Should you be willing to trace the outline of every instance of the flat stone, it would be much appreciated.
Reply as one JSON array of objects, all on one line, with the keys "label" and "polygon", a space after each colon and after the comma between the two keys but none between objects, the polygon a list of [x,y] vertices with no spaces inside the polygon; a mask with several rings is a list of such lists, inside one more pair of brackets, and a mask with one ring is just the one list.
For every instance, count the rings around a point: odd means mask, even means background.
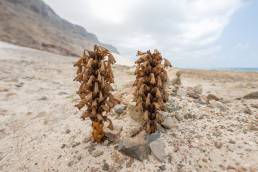
[{"label": "flat stone", "polygon": [[119,151],[124,154],[131,157],[136,159],[142,161],[147,158],[150,152],[150,150],[147,144],[141,144],[133,143],[129,141],[123,140],[125,141],[120,141],[120,142],[118,146],[118,151]]},{"label": "flat stone", "polygon": [[161,162],[163,162],[165,158],[165,146],[164,142],[163,142],[159,140],[156,140],[150,143],[150,148],[153,155]]},{"label": "flat stone", "polygon": [[145,139],[147,143],[150,143],[158,139],[159,137],[160,139],[160,133],[158,132],[153,133],[148,135],[145,135]]}]

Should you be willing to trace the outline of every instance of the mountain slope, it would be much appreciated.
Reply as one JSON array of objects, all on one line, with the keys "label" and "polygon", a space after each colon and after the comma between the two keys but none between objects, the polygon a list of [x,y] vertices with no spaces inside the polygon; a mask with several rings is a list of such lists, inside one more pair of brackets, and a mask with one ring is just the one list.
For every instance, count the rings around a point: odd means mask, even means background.
[{"label": "mountain slope", "polygon": [[105,44],[100,43],[95,35],[86,31],[83,27],[76,25],[72,24],[58,16],[50,7],[40,0],[0,0],[0,40],[17,44],[23,46],[47,51],[59,54],[66,55],[71,55],[76,56],[81,53],[83,49],[88,49],[92,48],[94,44],[100,44],[104,46],[113,52],[118,53],[115,47]]}]

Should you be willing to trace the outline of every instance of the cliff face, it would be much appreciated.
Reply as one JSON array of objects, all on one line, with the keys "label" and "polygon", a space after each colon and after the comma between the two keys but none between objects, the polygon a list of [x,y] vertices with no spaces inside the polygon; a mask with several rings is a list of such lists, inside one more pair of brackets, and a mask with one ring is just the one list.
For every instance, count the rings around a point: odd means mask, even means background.
[{"label": "cliff face", "polygon": [[118,53],[117,49],[112,46],[107,44],[103,44],[98,41],[97,36],[91,33],[87,32],[87,30],[80,26],[71,23],[65,20],[60,17],[47,5],[43,1],[39,0],[0,0],[0,40],[13,43],[19,45],[47,51],[59,54],[76,56],[81,53],[83,49],[91,49],[95,43],[103,46],[107,48],[113,52]]}]

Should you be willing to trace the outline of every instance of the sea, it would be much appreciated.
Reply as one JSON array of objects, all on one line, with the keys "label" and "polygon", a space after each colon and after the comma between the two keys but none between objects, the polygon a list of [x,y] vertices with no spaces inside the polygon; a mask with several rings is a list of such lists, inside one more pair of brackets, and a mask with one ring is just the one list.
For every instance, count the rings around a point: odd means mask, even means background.
[{"label": "sea", "polygon": [[258,68],[209,68],[209,70],[224,71],[229,71],[244,72],[258,72]]}]

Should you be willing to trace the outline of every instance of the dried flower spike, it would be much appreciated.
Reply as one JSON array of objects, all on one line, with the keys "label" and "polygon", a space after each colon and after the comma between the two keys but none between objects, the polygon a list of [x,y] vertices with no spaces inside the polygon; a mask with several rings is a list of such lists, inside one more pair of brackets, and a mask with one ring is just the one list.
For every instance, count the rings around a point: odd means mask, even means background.
[{"label": "dried flower spike", "polygon": [[102,47],[95,45],[93,51],[84,51],[82,57],[73,65],[78,68],[77,70],[77,75],[74,80],[78,81],[81,84],[77,93],[81,99],[79,103],[75,106],[79,109],[86,107],[81,117],[84,121],[88,116],[92,122],[92,136],[95,142],[102,142],[104,138],[104,133],[103,129],[105,120],[109,123],[108,127],[112,129],[113,128],[111,120],[106,116],[115,105],[120,102],[111,94],[112,88],[111,83],[114,82],[112,70],[111,65],[115,63],[115,59],[110,52],[106,49]]},{"label": "dried flower spike", "polygon": [[158,50],[154,50],[153,54],[151,51],[143,52],[138,51],[137,54],[138,58],[135,63],[136,63],[136,72],[135,70],[136,77],[136,81],[134,82],[135,90],[134,94],[136,102],[136,106],[137,110],[143,112],[144,118],[145,120],[144,127],[147,133],[154,133],[157,128],[157,123],[161,122],[160,114],[158,114],[160,110],[164,110],[164,102],[166,102],[168,98],[168,95],[165,89],[165,85],[167,81],[167,73],[165,69],[167,66],[172,67],[171,63],[167,59],[163,58]]}]

